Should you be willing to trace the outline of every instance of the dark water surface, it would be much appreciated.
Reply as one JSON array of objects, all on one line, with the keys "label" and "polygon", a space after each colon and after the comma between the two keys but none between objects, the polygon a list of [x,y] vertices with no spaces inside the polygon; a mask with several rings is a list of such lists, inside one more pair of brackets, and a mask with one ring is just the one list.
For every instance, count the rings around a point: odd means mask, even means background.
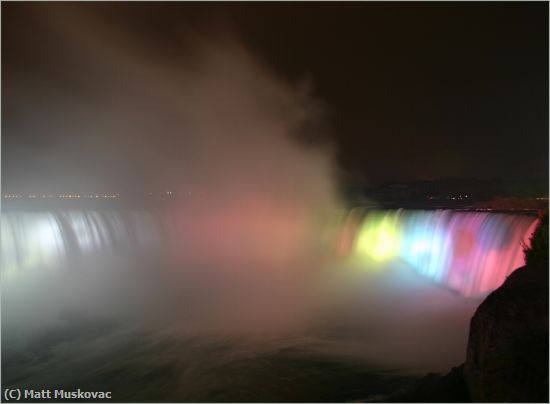
[{"label": "dark water surface", "polygon": [[406,376],[395,370],[376,367],[350,357],[330,356],[308,349],[308,341],[272,342],[281,347],[264,350],[248,347],[244,344],[228,339],[201,337],[169,336],[161,337],[148,333],[120,331],[115,323],[108,319],[69,318],[64,327],[57,327],[37,335],[30,342],[2,344],[2,371],[3,387],[44,389],[55,389],[95,391],[112,391],[112,401],[172,402],[177,401],[212,402],[336,402],[360,400],[374,400],[395,391],[411,382],[415,377]]}]

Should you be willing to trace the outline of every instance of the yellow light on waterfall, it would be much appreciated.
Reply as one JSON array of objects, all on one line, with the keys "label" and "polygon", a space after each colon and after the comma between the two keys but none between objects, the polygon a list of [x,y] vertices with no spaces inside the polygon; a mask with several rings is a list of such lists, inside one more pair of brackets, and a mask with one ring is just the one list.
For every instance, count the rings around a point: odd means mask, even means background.
[{"label": "yellow light on waterfall", "polygon": [[365,255],[374,260],[379,261],[383,261],[391,258],[398,253],[400,238],[400,233],[397,218],[394,214],[387,214],[371,213],[364,220],[356,242],[355,251],[362,255]]}]

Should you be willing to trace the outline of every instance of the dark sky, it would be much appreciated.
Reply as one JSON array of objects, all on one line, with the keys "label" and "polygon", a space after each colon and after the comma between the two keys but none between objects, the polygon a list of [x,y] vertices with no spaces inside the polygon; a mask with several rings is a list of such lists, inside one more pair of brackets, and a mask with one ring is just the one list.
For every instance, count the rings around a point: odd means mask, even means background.
[{"label": "dark sky", "polygon": [[[287,80],[294,83],[307,76],[313,85],[315,96],[324,102],[325,118],[341,170],[354,181],[374,184],[389,180],[431,179],[449,177],[548,178],[548,4],[544,2],[436,3],[354,3],[97,3],[76,5],[81,16],[96,15],[158,51],[169,62],[180,37],[191,31],[235,31],[258,57]],[[43,21],[56,17],[59,24],[71,24],[67,17],[57,12],[68,6],[52,3],[2,3],[2,182],[5,190],[21,190],[60,179],[61,173],[87,160],[75,149],[74,156],[60,158],[49,151],[64,138],[41,130],[40,123],[27,103],[39,102],[54,106],[52,87],[83,97],[93,97],[93,88],[78,84],[65,65],[75,66],[57,35],[50,34]],[[51,119],[64,119],[64,111],[52,106]],[[67,138],[66,152],[70,153],[71,133]]]}]

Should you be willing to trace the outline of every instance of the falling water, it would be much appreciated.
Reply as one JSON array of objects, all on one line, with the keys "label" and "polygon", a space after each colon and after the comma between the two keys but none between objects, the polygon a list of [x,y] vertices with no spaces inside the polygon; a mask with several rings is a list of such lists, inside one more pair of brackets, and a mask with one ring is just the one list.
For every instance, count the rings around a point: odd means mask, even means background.
[{"label": "falling water", "polygon": [[515,269],[524,265],[523,249],[536,225],[536,218],[529,216],[480,212],[460,212],[448,210],[428,211],[367,211],[355,209],[345,216],[343,228],[336,242],[336,247],[340,252],[349,253],[365,258],[365,268],[381,267],[370,265],[368,261],[387,264],[399,259],[407,263],[424,276],[465,296],[476,296],[488,293],[500,286],[507,276]]},{"label": "falling water", "polygon": [[42,270],[57,270],[68,264],[71,259],[93,253],[102,253],[123,249],[142,249],[151,250],[160,246],[162,228],[157,216],[151,213],[134,211],[74,211],[58,212],[6,212],[2,214],[1,229],[1,255],[2,277],[9,279],[27,271]]},{"label": "falling water", "polygon": [[[397,259],[403,260],[421,274],[434,281],[468,296],[485,294],[497,288],[512,271],[524,264],[522,248],[536,225],[536,218],[529,216],[481,212],[431,211],[371,211],[353,208],[340,222],[336,246],[338,251],[365,258],[365,268],[371,268],[368,261],[388,264]],[[181,238],[181,232],[173,216],[161,211],[75,211],[57,212],[7,212],[3,214],[1,225],[2,246],[1,263],[3,277],[7,278],[26,271],[56,269],[60,268],[72,258],[88,254],[125,249],[133,249],[141,251],[155,251],[160,249],[168,239]]]}]

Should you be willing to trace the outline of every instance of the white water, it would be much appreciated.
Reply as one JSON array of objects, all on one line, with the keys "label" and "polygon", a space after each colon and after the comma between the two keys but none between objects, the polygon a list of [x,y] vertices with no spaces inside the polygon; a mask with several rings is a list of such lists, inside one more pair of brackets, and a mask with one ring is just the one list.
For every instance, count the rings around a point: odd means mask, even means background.
[{"label": "white water", "polygon": [[[339,232],[317,232],[290,216],[276,216],[271,212],[231,209],[228,217],[206,214],[188,215],[169,210],[117,211],[5,212],[2,217],[2,244],[1,248],[3,333],[12,346],[63,324],[63,313],[86,317],[113,318],[127,330],[145,326],[168,335],[198,335],[204,332],[218,337],[227,334],[252,336],[259,346],[267,346],[264,340],[292,335],[307,336],[309,349],[331,355],[344,356],[415,371],[444,371],[463,360],[469,320],[480,301],[479,297],[467,299],[448,290],[472,283],[452,284],[453,272],[436,272],[433,263],[450,261],[411,255],[414,243],[406,235],[421,240],[435,240],[440,232],[448,235],[441,240],[457,241],[461,250],[472,243],[471,230],[480,242],[472,247],[473,258],[467,264],[486,263],[495,251],[505,251],[505,259],[497,277],[481,277],[477,273],[475,279],[502,279],[522,260],[520,242],[535,222],[535,218],[523,216],[421,211],[379,213],[380,217],[397,221],[406,232],[399,261],[375,262],[364,258],[361,232],[374,224],[373,217],[360,216],[355,225],[347,219],[335,247],[341,248],[345,240],[355,250],[353,256],[333,257],[330,244],[325,250],[310,238]],[[343,330],[344,338],[311,336],[307,328],[316,324],[322,328]],[[317,253],[318,260],[304,259]],[[477,269],[492,269],[484,264]],[[446,248],[455,248],[450,241]]]}]

